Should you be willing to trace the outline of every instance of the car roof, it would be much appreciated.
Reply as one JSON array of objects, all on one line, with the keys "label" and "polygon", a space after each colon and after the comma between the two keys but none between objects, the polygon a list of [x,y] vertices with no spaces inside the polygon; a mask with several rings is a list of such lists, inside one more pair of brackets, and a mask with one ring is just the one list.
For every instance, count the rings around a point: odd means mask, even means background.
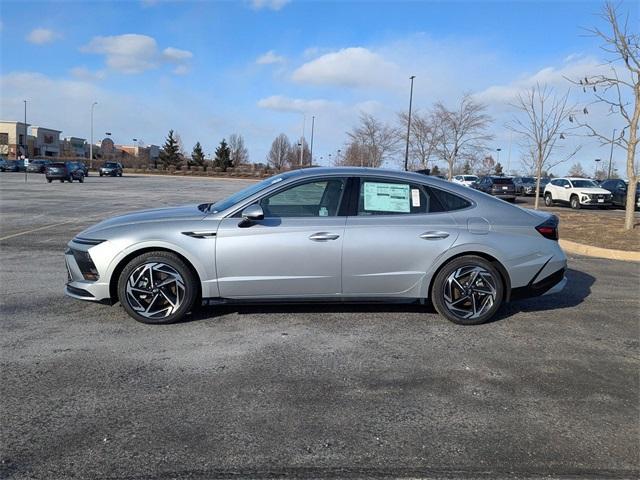
[{"label": "car roof", "polygon": [[317,176],[330,175],[355,176],[380,176],[393,178],[410,180],[423,182],[427,179],[446,184],[451,183],[436,176],[426,175],[420,173],[380,168],[356,167],[310,167],[297,170],[285,172],[288,174],[288,179],[297,178],[309,178]]}]

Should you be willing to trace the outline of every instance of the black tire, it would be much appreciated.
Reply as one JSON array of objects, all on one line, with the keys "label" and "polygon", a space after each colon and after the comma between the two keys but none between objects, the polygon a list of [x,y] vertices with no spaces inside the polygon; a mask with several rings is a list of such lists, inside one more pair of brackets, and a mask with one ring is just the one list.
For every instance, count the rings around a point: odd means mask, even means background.
[{"label": "black tire", "polygon": [[121,172],[117,174],[119,175],[117,176],[122,177],[123,174]]},{"label": "black tire", "polygon": [[84,183],[84,176],[80,176],[78,179],[79,183]]},{"label": "black tire", "polygon": [[47,179],[47,181],[48,183],[52,183],[52,179]]},{"label": "black tire", "polygon": [[[118,279],[118,298],[125,311],[134,319],[142,323],[151,324],[168,324],[177,322],[184,318],[185,315],[191,311],[199,294],[198,279],[187,265],[176,255],[170,252],[162,251],[152,251],[140,255],[131,260],[123,269]],[[138,313],[132,305],[127,293],[127,287],[129,278],[134,271],[144,264],[152,264],[154,263],[161,263],[169,266],[177,272],[182,277],[184,285],[184,292],[181,303],[176,311],[167,316],[151,318],[145,316]],[[153,291],[148,295],[153,295]]]},{"label": "black tire", "polygon": [[60,182],[63,183],[64,183],[64,179],[60,179]]},{"label": "black tire", "polygon": [[549,207],[553,206],[553,201],[552,197],[550,193],[548,193],[544,195],[544,198],[545,206]]},{"label": "black tire", "polygon": [[102,171],[101,173],[100,171],[99,176],[102,177],[103,175]]},{"label": "black tire", "polygon": [[[500,273],[492,263],[481,257],[470,255],[459,257],[449,262],[439,271],[434,280],[431,292],[431,296],[433,304],[438,313],[454,323],[464,325],[476,325],[484,323],[488,321],[495,315],[502,305],[505,295],[505,289],[504,282]],[[490,278],[494,285],[495,293],[492,304],[481,314],[473,318],[467,318],[452,310],[447,305],[446,295],[447,281],[450,276],[454,275],[456,271],[463,271],[467,268],[478,267],[491,276]],[[489,277],[486,277],[479,280],[487,286]],[[468,302],[464,302],[461,306],[464,306]],[[464,293],[457,290],[460,293]]]},{"label": "black tire", "polygon": [[581,205],[579,199],[577,195],[572,195],[570,199],[570,204],[571,208],[575,210],[579,210],[581,207]]}]

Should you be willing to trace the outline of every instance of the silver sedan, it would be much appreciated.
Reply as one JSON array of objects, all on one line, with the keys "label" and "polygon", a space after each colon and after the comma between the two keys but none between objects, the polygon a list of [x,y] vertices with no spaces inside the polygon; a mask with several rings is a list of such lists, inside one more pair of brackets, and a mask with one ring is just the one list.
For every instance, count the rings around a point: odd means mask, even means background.
[{"label": "silver sedan", "polygon": [[554,216],[517,207],[483,193],[436,178],[413,173],[361,168],[315,168],[288,172],[266,179],[217,202],[135,212],[103,221],[87,229],[70,241],[65,255],[68,275],[65,293],[77,299],[113,304],[119,302],[133,319],[147,323],[173,323],[183,318],[197,305],[213,305],[238,302],[365,301],[423,301],[429,298],[439,313],[451,321],[462,324],[479,324],[491,319],[503,303],[512,299],[558,292],[565,286],[566,257],[558,244],[558,219]]}]

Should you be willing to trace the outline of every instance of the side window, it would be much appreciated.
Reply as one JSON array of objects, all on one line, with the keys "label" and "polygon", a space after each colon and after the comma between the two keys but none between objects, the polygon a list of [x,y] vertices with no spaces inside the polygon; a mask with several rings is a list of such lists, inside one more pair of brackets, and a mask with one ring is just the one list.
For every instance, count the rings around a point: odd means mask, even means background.
[{"label": "side window", "polygon": [[264,198],[259,202],[264,211],[265,217],[277,218],[290,217],[311,217],[336,216],[338,211],[345,187],[345,179],[333,179],[317,180],[293,186]]},{"label": "side window", "polygon": [[[472,204],[467,200],[459,196],[446,191],[431,187],[428,188],[428,189],[432,195],[436,198],[443,211],[453,211],[462,209],[470,207]],[[432,212],[440,210],[435,210],[432,206]],[[434,204],[435,207],[435,201]]]},{"label": "side window", "polygon": [[440,210],[436,199],[435,203],[426,190],[419,185],[402,182],[370,179],[362,179],[360,185],[360,190],[358,206],[358,216],[379,215],[422,214]]}]

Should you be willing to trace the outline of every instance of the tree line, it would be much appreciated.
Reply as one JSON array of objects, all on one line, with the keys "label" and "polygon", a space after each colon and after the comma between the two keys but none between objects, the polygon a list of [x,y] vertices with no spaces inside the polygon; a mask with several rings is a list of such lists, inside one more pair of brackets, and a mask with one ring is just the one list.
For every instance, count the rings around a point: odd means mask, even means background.
[{"label": "tree line", "polygon": [[196,167],[201,167],[205,170],[209,167],[217,168],[223,171],[249,163],[249,157],[243,136],[235,133],[229,136],[229,142],[224,137],[217,147],[212,158],[208,160],[199,141],[197,141],[192,150],[190,156],[187,156],[180,137],[174,130],[170,130],[167,136],[164,144],[160,152],[160,161],[163,168],[166,169],[172,168],[176,169]]}]

